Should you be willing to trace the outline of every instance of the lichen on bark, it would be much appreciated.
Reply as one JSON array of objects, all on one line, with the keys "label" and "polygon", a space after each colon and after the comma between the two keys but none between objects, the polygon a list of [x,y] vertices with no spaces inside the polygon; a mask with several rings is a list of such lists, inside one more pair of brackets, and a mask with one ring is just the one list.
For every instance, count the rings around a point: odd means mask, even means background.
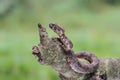
[{"label": "lichen on bark", "polygon": [[[120,59],[119,58],[99,58],[99,59],[94,59],[98,57],[94,56],[94,54],[85,52],[84,53],[82,52],[81,55],[73,54],[71,59],[71,56],[69,56],[69,53],[66,51],[66,49],[64,49],[63,45],[65,46],[62,40],[61,40],[61,38],[58,37],[52,37],[52,38],[50,38],[48,37],[48,34],[46,30],[44,27],[42,27],[42,25],[39,24],[38,26],[38,29],[39,29],[40,43],[37,46],[33,46],[33,48],[32,48],[32,53],[33,53],[33,55],[37,56],[38,57],[38,61],[40,64],[46,64],[46,65],[52,66],[59,73],[59,76],[61,78],[61,80],[120,80]],[[84,63],[84,62],[80,61],[78,62],[78,59],[77,58],[79,57],[79,58],[85,57],[83,59],[88,60],[89,63],[88,63],[88,65],[87,65],[88,67],[85,68],[80,68],[81,65],[83,65],[84,64],[86,66]],[[73,67],[71,67],[69,62],[68,59],[70,57],[70,62],[72,60],[74,61],[74,63],[72,63],[73,64]],[[93,61],[92,60],[99,60],[99,64],[95,64],[95,63],[98,63],[98,61],[96,61],[92,65],[94,65],[94,66],[91,66],[90,64],[91,64]],[[81,71],[81,73],[79,71],[78,72],[74,70],[79,70],[79,68],[80,68],[80,70],[83,70],[86,71],[86,73],[84,73]],[[91,69],[95,69],[95,70],[93,70],[91,72],[89,72],[90,70],[89,69],[91,68]],[[73,69],[73,67],[78,69]],[[58,29],[59,32],[59,29],[62,29],[62,28],[60,28]],[[92,58],[90,58],[90,56],[92,56]],[[52,26],[55,26],[52,24]],[[89,70],[88,73],[87,70]],[[77,65],[79,64],[80,66]],[[91,67],[89,68],[90,65]],[[73,57],[74,55],[75,57]],[[75,61],[77,61],[76,63]],[[79,63],[81,63],[81,65]],[[95,67],[97,65],[97,67]],[[51,24],[50,24],[51,27]],[[56,30],[56,27],[55,30]],[[83,69],[86,69],[86,70]],[[67,39],[67,38],[65,37]]]}]

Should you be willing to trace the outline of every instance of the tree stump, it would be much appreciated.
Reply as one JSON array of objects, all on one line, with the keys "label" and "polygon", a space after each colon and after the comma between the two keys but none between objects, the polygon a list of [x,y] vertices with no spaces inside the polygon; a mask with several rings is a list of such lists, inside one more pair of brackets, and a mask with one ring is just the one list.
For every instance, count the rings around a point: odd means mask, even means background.
[{"label": "tree stump", "polygon": [[40,24],[38,24],[39,34],[40,38],[40,42],[37,46],[33,46],[32,50],[32,54],[38,57],[38,62],[41,64],[43,64],[51,66],[59,73],[59,76],[61,80],[120,80],[120,59],[118,58],[97,58],[93,53],[87,52],[74,53],[73,49],[72,51],[73,46],[72,42],[69,40],[65,34],[65,30],[56,24],[52,24],[52,22],[49,26],[54,32],[58,34],[59,37],[55,37],[49,38],[48,34],[45,28]]}]

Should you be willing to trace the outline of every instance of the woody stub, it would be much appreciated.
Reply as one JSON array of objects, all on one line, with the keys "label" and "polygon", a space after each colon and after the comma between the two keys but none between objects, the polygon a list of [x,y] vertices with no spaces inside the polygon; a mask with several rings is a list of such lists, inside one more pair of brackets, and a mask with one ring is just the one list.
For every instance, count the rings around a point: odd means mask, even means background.
[{"label": "woody stub", "polygon": [[[33,46],[32,50],[32,54],[38,57],[38,61],[40,64],[44,64],[52,66],[59,74],[60,79],[63,80],[108,80],[107,77],[106,67],[100,65],[105,65],[105,61],[104,59],[100,60],[92,53],[88,52],[83,52],[75,53],[72,48],[73,48],[73,44],[72,43],[65,34],[65,33],[64,29],[56,24],[50,23],[49,26],[58,36],[59,37],[55,37],[49,38],[48,34],[45,28],[40,24],[38,24],[39,34],[40,38],[40,42],[37,46]],[[104,60],[103,62],[100,61]]]}]

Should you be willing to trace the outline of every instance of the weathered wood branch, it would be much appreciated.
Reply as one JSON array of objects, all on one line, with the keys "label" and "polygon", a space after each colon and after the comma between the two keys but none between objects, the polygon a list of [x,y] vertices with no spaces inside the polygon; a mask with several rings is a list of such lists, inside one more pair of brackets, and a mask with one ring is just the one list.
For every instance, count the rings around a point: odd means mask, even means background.
[{"label": "weathered wood branch", "polygon": [[[38,62],[39,60],[40,64],[45,64],[51,66],[59,73],[59,78],[60,76],[61,80],[120,80],[120,58],[99,58],[99,65],[96,71],[95,71],[91,73],[79,73],[73,70],[70,65],[67,61],[66,59],[68,56],[62,45],[63,45],[63,44],[59,38],[48,38],[48,35],[45,29],[46,28],[44,28],[40,25],[39,24],[40,40],[40,44],[37,45],[39,46],[33,46],[32,51],[32,53],[38,57]],[[81,63],[83,63],[90,64],[85,62],[80,60]]]}]

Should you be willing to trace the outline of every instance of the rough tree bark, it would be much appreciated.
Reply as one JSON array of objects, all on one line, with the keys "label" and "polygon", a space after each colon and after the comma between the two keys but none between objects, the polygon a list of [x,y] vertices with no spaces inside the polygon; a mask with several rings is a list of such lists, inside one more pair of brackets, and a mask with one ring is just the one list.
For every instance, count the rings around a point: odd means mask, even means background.
[{"label": "rough tree bark", "polygon": [[[48,32],[47,34],[46,29],[39,24],[38,27],[39,28],[40,44],[37,45],[39,46],[33,46],[32,51],[33,55],[37,56],[38,58],[39,63],[42,64],[48,65],[54,68],[58,73],[61,80],[120,80],[120,58],[98,58],[91,53],[89,54],[88,52],[82,52],[78,53],[82,56],[79,56],[79,60],[76,53],[75,55],[74,53],[70,56],[69,57],[69,53],[66,51],[64,42],[61,40],[61,36],[59,36],[59,38],[54,37],[50,38],[48,36]],[[56,30],[62,29],[62,28],[54,24],[54,26],[52,23],[52,26],[58,27],[59,29],[58,29],[54,28]],[[86,65],[87,66],[86,68],[82,68],[81,64],[82,65]],[[69,41],[69,40],[65,35],[65,39]],[[72,62],[73,66],[71,66],[71,62],[70,61],[74,61]],[[96,61],[93,60],[99,60],[99,63]],[[90,69],[93,71],[86,71]],[[81,72],[75,70],[82,70]],[[94,65],[93,67],[89,67],[89,66]],[[70,60],[69,62],[68,58],[70,57]],[[50,26],[51,28],[51,23],[49,26]],[[93,64],[91,63],[93,62],[95,63]],[[58,35],[60,34],[58,33],[57,33]],[[98,65],[95,64],[98,63]],[[93,58],[91,57],[94,56]],[[98,59],[94,59],[95,58],[96,58]],[[64,47],[63,46],[64,44]],[[70,49],[71,51],[71,48]],[[87,53],[87,56],[86,54]],[[96,66],[98,67],[95,67]],[[96,68],[93,68],[94,67]]]}]

